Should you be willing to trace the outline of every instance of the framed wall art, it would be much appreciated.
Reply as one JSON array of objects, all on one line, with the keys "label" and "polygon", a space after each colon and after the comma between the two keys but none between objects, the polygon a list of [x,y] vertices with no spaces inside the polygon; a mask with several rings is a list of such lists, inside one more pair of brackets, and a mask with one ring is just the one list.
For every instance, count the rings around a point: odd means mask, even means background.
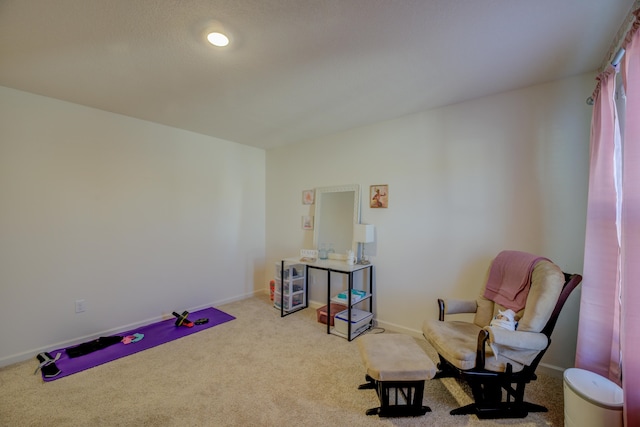
[{"label": "framed wall art", "polygon": [[302,194],[302,198],[304,206],[305,205],[310,205],[314,204],[315,195],[315,191],[313,190],[304,190]]},{"label": "framed wall art", "polygon": [[370,197],[369,199],[371,208],[388,208],[388,196],[389,194],[388,185],[371,185],[370,188]]},{"label": "framed wall art", "polygon": [[314,226],[314,217],[312,216],[302,216],[302,229],[307,230],[313,230]]}]

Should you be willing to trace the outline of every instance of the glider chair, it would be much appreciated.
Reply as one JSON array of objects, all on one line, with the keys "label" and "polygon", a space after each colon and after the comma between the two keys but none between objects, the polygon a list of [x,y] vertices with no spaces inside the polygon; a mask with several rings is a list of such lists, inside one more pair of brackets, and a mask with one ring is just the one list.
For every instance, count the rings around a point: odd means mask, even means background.
[{"label": "glider chair", "polygon": [[[524,401],[525,385],[536,379],[535,370],[550,344],[550,338],[561,310],[569,295],[583,279],[579,274],[564,274],[559,267],[547,259],[516,251],[502,251],[492,262],[488,271],[483,294],[475,300],[439,299],[439,319],[426,320],[423,325],[423,335],[439,354],[438,371],[435,378],[453,377],[466,381],[471,389],[475,403],[452,410],[451,415],[476,414],[480,419],[511,418],[524,418],[531,412],[547,412],[545,407]],[[475,313],[473,321],[445,320],[445,316],[459,313]],[[515,313],[512,324],[501,324],[502,314],[510,309]]]}]

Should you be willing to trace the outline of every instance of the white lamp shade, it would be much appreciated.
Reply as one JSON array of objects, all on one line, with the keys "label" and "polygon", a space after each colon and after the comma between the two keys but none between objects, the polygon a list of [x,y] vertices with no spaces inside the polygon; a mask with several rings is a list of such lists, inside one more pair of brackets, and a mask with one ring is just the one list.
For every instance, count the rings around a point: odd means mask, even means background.
[{"label": "white lamp shade", "polygon": [[367,243],[374,242],[374,224],[354,224],[354,241],[361,243]]}]

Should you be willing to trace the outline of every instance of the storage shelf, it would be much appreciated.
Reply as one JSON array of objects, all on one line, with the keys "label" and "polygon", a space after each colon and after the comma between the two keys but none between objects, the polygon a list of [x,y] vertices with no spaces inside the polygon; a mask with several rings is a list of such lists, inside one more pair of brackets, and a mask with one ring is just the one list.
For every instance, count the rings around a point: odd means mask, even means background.
[{"label": "storage shelf", "polygon": [[274,307],[281,312],[281,316],[287,315],[307,307],[308,303],[307,296],[306,265],[298,263],[291,263],[283,261],[276,264],[275,273],[274,300]]},{"label": "storage shelf", "polygon": [[[371,298],[372,294],[367,292],[365,292],[361,295],[352,295],[351,302],[352,306],[369,298]],[[345,298],[339,298],[338,295],[335,296],[331,298],[331,302],[334,302],[339,303],[344,305],[348,305],[348,303]],[[346,296],[346,293],[340,293],[342,294]]]},{"label": "storage shelf", "polygon": [[305,268],[304,264],[285,264],[285,268],[283,272],[281,272],[281,268],[282,268],[280,263],[276,263],[276,268],[275,277],[279,279],[281,276],[286,280],[290,280],[303,279],[305,278],[304,271],[305,273]]},{"label": "storage shelf", "polygon": [[[281,286],[281,282],[279,278],[275,279],[276,283],[275,288],[276,292],[280,293],[280,290],[282,290],[285,296],[294,295],[305,292],[305,284],[304,277],[299,277],[301,278],[286,280],[284,281],[284,285]],[[291,292],[291,288],[293,291]]]}]

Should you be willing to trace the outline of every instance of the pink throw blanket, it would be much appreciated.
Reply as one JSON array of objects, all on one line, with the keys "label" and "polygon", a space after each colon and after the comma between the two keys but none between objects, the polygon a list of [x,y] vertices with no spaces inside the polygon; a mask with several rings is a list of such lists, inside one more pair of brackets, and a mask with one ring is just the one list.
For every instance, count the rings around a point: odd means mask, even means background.
[{"label": "pink throw blanket", "polygon": [[484,297],[516,312],[524,308],[529,291],[532,271],[538,261],[549,259],[524,252],[516,251],[502,251],[496,257],[491,266],[484,294]]}]

